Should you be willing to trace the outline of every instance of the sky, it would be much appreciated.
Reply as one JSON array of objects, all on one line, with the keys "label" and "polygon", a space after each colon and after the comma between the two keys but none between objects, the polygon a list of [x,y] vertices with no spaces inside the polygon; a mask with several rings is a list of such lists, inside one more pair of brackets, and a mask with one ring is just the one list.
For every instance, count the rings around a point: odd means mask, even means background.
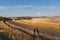
[{"label": "sky", "polygon": [[60,0],[0,0],[0,16],[12,17],[19,16],[60,16]]}]

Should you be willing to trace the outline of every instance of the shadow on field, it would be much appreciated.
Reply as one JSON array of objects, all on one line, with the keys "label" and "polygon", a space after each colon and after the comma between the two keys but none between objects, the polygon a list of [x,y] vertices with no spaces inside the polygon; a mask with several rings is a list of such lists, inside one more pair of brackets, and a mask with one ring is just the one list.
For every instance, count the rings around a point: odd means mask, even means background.
[{"label": "shadow on field", "polygon": [[0,40],[12,40],[12,39],[8,37],[6,33],[2,32],[0,32]]}]

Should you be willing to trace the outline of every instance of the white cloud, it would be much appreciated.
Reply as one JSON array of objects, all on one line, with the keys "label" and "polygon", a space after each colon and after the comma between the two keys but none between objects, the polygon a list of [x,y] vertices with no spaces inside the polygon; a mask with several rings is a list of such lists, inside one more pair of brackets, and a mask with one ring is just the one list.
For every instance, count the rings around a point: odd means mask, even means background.
[{"label": "white cloud", "polygon": [[8,8],[23,8],[32,7],[32,5],[19,5],[15,6],[8,6]]},{"label": "white cloud", "polygon": [[15,9],[18,10],[25,10],[23,9]]},{"label": "white cloud", "polygon": [[49,6],[48,8],[52,10],[56,8],[56,6]]},{"label": "white cloud", "polygon": [[41,13],[37,13],[37,15],[41,15]]},{"label": "white cloud", "polygon": [[39,6],[35,8],[37,9],[48,9],[52,10],[56,8],[56,6],[41,6],[39,7]]},{"label": "white cloud", "polygon": [[0,6],[0,10],[8,10],[6,7]]},{"label": "white cloud", "polygon": [[18,5],[16,6],[0,6],[0,10],[7,10],[11,9],[18,10],[24,10],[24,8],[31,7],[33,6],[31,5]]},{"label": "white cloud", "polygon": [[33,5],[19,5],[17,6],[24,7],[31,7]]},{"label": "white cloud", "polygon": [[26,7],[26,9],[32,7],[34,9],[48,9],[52,10],[56,8],[56,6],[39,6],[27,5],[18,5],[16,6],[0,6],[0,10],[12,10],[12,9],[17,11],[21,10],[19,11],[24,10],[25,10]]}]

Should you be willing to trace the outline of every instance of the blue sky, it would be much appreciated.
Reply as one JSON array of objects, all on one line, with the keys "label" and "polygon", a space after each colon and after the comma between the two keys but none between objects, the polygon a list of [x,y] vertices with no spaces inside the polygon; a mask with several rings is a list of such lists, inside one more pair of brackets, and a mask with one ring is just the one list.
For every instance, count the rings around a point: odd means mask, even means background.
[{"label": "blue sky", "polygon": [[9,17],[16,16],[60,16],[60,0],[0,0],[0,16],[5,16]]}]

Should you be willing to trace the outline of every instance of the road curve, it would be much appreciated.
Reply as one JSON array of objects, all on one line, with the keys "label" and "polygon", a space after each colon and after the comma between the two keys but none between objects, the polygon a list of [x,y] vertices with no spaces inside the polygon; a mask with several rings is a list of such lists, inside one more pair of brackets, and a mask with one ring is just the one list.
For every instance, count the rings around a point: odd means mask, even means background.
[{"label": "road curve", "polygon": [[[38,28],[40,33],[41,33],[45,34],[46,32],[46,34],[51,36],[60,38],[60,32],[59,32],[52,30],[42,28]],[[31,30],[32,31],[34,31],[34,27],[30,26],[30,25],[18,23],[13,21],[5,21],[8,22],[16,26],[20,27]]]}]

